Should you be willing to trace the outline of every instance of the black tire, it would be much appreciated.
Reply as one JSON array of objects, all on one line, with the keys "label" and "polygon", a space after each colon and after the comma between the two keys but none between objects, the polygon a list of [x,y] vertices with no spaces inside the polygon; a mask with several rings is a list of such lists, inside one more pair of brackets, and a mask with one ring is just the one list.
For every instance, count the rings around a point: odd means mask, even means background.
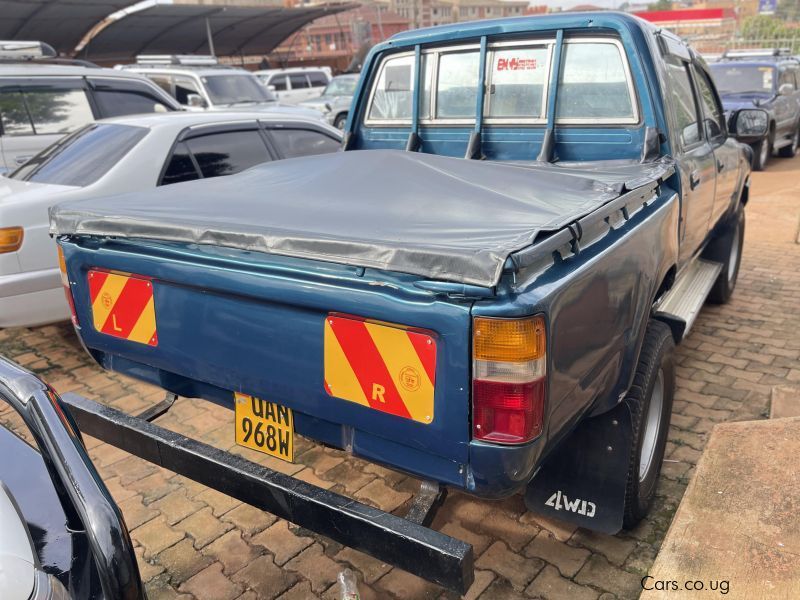
[{"label": "black tire", "polygon": [[753,151],[752,169],[755,171],[764,171],[772,153],[772,149],[769,137],[767,137],[752,145]]},{"label": "black tire", "polygon": [[630,409],[632,420],[632,447],[628,470],[623,525],[625,529],[632,529],[646,516],[652,504],[664,455],[672,409],[675,384],[674,342],[670,328],[662,322],[651,320],[648,324],[633,383],[624,401]]},{"label": "black tire", "polygon": [[729,223],[716,238],[711,240],[704,253],[704,257],[724,265],[707,298],[707,302],[714,304],[726,304],[730,299],[736,286],[741,260],[745,230],[745,214],[744,207],[740,204],[736,213],[731,219]]},{"label": "black tire", "polygon": [[340,130],[344,130],[345,125],[347,120],[347,113],[343,113],[336,116],[333,126]]},{"label": "black tire", "polygon": [[793,135],[792,142],[790,145],[782,147],[778,152],[778,155],[783,158],[793,158],[797,153],[800,146],[800,126],[795,131]]}]

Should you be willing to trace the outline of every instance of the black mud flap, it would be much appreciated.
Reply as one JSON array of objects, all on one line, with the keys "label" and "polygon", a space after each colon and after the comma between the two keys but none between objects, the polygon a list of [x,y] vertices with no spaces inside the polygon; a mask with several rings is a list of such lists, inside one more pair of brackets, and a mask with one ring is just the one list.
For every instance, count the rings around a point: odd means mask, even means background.
[{"label": "black mud flap", "polygon": [[628,467],[631,451],[632,425],[630,409],[622,402],[609,412],[584,420],[568,438],[547,459],[527,488],[525,498],[526,507],[532,512],[604,533],[614,534],[622,529]]}]

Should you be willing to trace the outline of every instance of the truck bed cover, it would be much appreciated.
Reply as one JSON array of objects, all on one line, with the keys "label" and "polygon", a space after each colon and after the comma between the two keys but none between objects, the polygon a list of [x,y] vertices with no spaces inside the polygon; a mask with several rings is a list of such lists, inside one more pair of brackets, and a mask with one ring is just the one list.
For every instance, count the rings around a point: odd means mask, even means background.
[{"label": "truck bed cover", "polygon": [[167,186],[150,191],[62,203],[50,209],[51,233],[58,235],[110,236],[205,244],[408,273],[428,278],[489,287],[497,284],[509,255],[532,244],[538,234],[555,231],[599,208],[629,190],[656,183],[672,173],[671,161],[560,165],[531,162],[506,163],[470,160],[394,150],[348,151],[269,163],[232,176]]}]

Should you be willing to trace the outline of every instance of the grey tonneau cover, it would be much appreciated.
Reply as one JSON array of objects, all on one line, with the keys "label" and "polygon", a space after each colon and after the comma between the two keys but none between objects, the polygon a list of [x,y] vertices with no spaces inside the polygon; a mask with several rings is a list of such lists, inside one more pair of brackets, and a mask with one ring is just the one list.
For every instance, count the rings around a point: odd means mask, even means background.
[{"label": "grey tonneau cover", "polygon": [[672,173],[671,162],[548,166],[536,163],[505,163],[471,160],[392,150],[353,151],[274,162],[231,176],[167,186],[148,191],[64,203],[51,208],[51,233],[147,239],[214,245],[408,273],[432,279],[490,287],[497,284],[508,256],[532,243],[538,234],[556,230],[594,210],[630,189],[660,180]]}]

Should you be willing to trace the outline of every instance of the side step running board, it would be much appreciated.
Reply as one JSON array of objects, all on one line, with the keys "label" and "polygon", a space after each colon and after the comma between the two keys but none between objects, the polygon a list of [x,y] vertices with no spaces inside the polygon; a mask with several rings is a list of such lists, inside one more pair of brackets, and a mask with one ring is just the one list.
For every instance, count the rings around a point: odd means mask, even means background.
[{"label": "side step running board", "polygon": [[697,258],[693,263],[687,266],[671,289],[663,298],[656,308],[656,316],[663,316],[669,319],[676,319],[685,323],[683,334],[685,336],[691,328],[719,274],[722,268],[722,264]]}]

